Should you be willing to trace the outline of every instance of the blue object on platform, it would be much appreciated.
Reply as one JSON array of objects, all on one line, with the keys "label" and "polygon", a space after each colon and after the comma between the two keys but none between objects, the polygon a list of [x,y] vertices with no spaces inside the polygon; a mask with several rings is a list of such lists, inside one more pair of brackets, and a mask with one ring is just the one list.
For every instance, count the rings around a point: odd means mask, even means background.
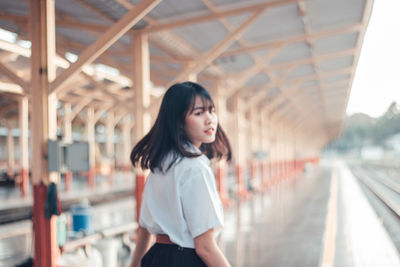
[{"label": "blue object on platform", "polygon": [[79,204],[80,205],[75,205],[71,206],[71,211],[73,223],[73,231],[76,232],[83,232],[86,234],[92,234],[93,232],[93,216],[91,208],[89,205],[85,205]]}]

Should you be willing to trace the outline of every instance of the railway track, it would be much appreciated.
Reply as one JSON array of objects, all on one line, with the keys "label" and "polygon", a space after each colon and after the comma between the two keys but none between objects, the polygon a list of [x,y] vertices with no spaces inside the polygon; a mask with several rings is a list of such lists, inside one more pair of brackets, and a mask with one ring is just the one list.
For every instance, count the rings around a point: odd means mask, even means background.
[{"label": "railway track", "polygon": [[400,181],[392,179],[383,174],[381,170],[377,169],[368,169],[360,167],[353,167],[353,171],[357,178],[377,197],[394,213],[400,218]]}]

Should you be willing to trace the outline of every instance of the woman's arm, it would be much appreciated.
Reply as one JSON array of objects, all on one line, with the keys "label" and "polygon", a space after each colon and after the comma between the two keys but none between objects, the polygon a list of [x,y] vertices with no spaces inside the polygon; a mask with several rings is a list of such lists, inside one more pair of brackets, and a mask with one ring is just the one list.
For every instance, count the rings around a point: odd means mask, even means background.
[{"label": "woman's arm", "polygon": [[136,246],[133,257],[130,267],[140,267],[140,262],[142,258],[149,248],[151,241],[150,243],[151,236],[150,232],[146,231],[148,230],[142,227],[140,225],[137,232],[138,236]]},{"label": "woman's arm", "polygon": [[208,267],[231,267],[231,266],[219,248],[214,238],[213,229],[211,229],[206,232],[198,236],[194,239],[196,252]]}]

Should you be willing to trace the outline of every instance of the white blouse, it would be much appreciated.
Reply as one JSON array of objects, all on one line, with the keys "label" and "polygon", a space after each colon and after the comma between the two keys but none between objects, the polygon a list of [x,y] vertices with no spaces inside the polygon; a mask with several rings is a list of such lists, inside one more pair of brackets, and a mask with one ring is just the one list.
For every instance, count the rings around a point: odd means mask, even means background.
[{"label": "white blouse", "polygon": [[[216,188],[215,178],[211,169],[209,160],[204,154],[198,157],[178,159],[176,163],[169,169],[164,174],[158,171],[153,172],[148,176],[143,193],[140,215],[139,224],[153,234],[167,234],[172,242],[182,247],[194,248],[194,238],[214,227],[215,237],[219,234],[223,225],[223,207]],[[172,160],[172,153],[164,159],[163,166],[169,166]],[[200,151],[193,146],[198,152]]]}]

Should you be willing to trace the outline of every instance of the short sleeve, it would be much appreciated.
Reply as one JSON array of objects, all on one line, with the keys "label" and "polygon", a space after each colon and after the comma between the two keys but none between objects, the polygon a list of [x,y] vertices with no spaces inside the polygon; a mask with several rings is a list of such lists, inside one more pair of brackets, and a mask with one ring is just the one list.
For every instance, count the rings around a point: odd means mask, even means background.
[{"label": "short sleeve", "polygon": [[184,180],[181,186],[181,199],[183,210],[183,214],[187,224],[190,234],[194,238],[211,229],[223,226],[223,214],[222,205],[217,192],[214,179],[212,172],[200,167],[191,167],[189,170],[185,171]]}]

